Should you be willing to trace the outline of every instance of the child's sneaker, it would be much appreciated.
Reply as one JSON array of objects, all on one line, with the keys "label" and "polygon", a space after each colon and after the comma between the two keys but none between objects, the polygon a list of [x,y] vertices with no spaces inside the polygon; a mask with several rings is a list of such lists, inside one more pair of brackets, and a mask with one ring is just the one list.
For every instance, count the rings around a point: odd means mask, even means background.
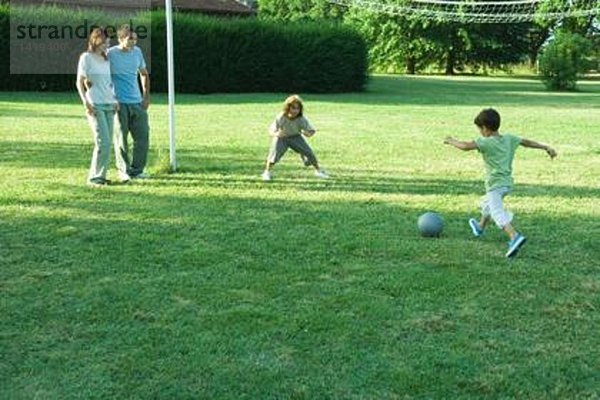
[{"label": "child's sneaker", "polygon": [[508,246],[508,250],[506,254],[506,257],[510,258],[516,255],[520,249],[525,243],[528,240],[523,235],[519,234],[517,234],[513,239],[509,241]]},{"label": "child's sneaker", "polygon": [[473,218],[470,218],[468,222],[474,236],[476,237],[480,237],[483,235],[483,231],[477,220]]},{"label": "child's sneaker", "polygon": [[270,181],[272,180],[272,176],[270,172],[265,170],[262,174],[261,177],[263,181]]},{"label": "child's sneaker", "polygon": [[328,179],[329,177],[329,176],[325,171],[321,170],[317,170],[316,172],[315,170],[315,176],[322,179]]}]

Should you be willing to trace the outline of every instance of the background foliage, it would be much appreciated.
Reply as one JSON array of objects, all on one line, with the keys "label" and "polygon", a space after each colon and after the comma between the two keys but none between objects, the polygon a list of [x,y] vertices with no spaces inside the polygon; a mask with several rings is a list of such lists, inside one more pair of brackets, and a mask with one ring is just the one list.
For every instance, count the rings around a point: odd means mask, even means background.
[{"label": "background foliage", "polygon": [[[251,19],[219,19],[178,13],[174,22],[174,31],[176,62],[177,90],[181,92],[207,93],[214,92],[329,92],[361,91],[366,81],[367,59],[366,44],[360,35],[350,28],[333,23],[313,22],[281,23]],[[159,67],[153,74],[153,84],[159,90],[165,90],[165,67],[160,63],[162,51],[165,47],[165,24],[163,15],[155,14],[153,18],[153,51],[158,50]]]},{"label": "background foliage", "polygon": [[[348,27],[333,23],[311,22],[282,23],[253,19],[223,19],[176,12],[174,20],[176,90],[181,93],[240,92],[338,92],[363,90],[367,77],[367,51],[365,41],[357,32]],[[10,62],[2,63],[0,71],[0,90],[73,90],[74,75],[21,75],[16,79],[10,75]],[[151,35],[152,39],[151,77],[153,90],[166,91],[166,30],[164,13],[154,11],[148,19],[152,21]],[[58,25],[78,25],[84,18],[100,21],[110,20],[110,15],[79,12],[51,7],[35,9],[35,20]],[[9,55],[9,7],[0,7],[0,51]],[[74,67],[81,51],[85,50],[86,44],[83,40],[80,49],[76,49],[72,56]]]},{"label": "background foliage", "polygon": [[[577,18],[541,17],[542,13],[548,15],[562,11],[565,5],[564,0],[549,0],[542,3],[536,18],[532,22],[487,24],[447,22],[442,19],[429,19],[412,15],[394,15],[373,11],[366,7],[338,7],[325,0],[296,1],[286,2],[278,0],[259,0],[259,17],[288,20],[315,18],[341,20],[360,31],[369,44],[369,67],[372,72],[405,72],[411,74],[427,71],[442,72],[449,75],[458,72],[473,72],[477,73],[499,70],[509,71],[517,65],[527,64],[535,70],[540,49],[553,35],[557,29],[580,34],[590,40],[600,25],[597,17]],[[572,7],[589,9],[594,3],[589,0],[572,0]],[[379,0],[378,3],[402,5],[411,0]]]},{"label": "background foliage", "polygon": [[577,81],[581,74],[591,67],[588,63],[586,57],[591,52],[591,43],[587,41],[580,35],[568,32],[559,32],[543,51],[540,60],[540,72],[544,83],[549,89],[558,90],[575,90]]}]

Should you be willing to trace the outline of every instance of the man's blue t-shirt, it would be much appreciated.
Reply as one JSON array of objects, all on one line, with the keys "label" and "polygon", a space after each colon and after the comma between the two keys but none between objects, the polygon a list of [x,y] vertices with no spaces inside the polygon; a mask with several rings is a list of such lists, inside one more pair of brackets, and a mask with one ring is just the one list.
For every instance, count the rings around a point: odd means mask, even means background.
[{"label": "man's blue t-shirt", "polygon": [[142,96],[138,82],[138,74],[140,70],[146,68],[146,64],[141,49],[137,47],[133,47],[130,51],[123,51],[117,46],[113,46],[107,51],[110,64],[112,77],[117,99],[120,103],[129,104],[136,104],[142,102]]}]

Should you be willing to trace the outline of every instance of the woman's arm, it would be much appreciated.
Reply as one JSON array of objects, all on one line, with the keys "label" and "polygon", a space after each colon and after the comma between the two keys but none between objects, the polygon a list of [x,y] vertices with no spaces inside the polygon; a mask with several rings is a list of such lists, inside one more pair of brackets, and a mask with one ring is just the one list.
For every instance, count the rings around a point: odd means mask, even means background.
[{"label": "woman's arm", "polygon": [[89,115],[93,115],[94,111],[92,106],[87,100],[85,95],[86,91],[86,77],[80,75],[77,79],[76,84],[77,89],[80,97],[86,109],[86,113]]}]

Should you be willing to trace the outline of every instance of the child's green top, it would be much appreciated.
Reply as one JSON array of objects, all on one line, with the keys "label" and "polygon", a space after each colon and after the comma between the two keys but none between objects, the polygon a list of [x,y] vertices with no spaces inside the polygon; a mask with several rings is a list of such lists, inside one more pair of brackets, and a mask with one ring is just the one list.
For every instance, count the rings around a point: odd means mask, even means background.
[{"label": "child's green top", "polygon": [[507,187],[511,188],[513,186],[512,169],[512,163],[516,149],[521,142],[521,138],[517,136],[509,134],[495,136],[481,137],[475,140],[478,150],[482,154],[486,169],[485,186],[487,192],[502,187]]}]

